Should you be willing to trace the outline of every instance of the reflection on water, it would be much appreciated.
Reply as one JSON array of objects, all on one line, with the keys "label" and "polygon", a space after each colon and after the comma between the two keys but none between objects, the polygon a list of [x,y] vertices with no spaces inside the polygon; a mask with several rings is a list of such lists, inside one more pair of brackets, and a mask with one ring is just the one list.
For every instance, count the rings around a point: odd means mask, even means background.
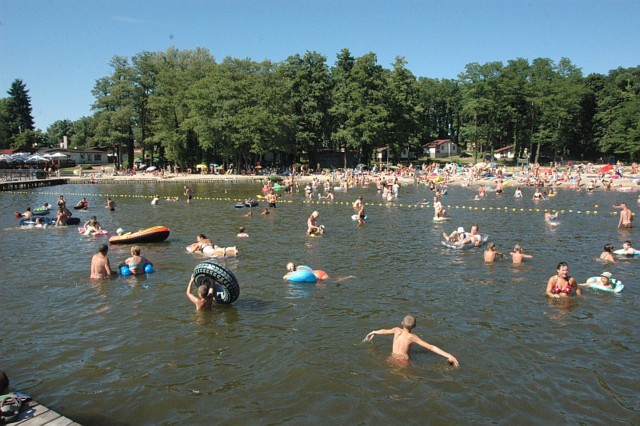
[{"label": "reflection on water", "polygon": [[[635,230],[617,230],[613,204],[622,201],[633,203],[634,194],[600,193],[593,195],[562,191],[554,199],[535,204],[528,198],[515,200],[508,194],[473,202],[474,191],[453,187],[443,201],[453,218],[449,223],[432,224],[431,209],[415,204],[431,196],[425,187],[402,186],[399,202],[383,204],[373,188],[336,194],[336,203],[307,203],[299,193],[286,197],[269,216],[244,217],[245,209],[234,209],[235,201],[259,194],[260,184],[193,184],[196,200],[191,204],[161,201],[156,207],[150,204],[152,195],[178,196],[183,187],[176,183],[68,186],[18,193],[0,193],[0,260],[2,264],[2,366],[15,384],[41,402],[84,424],[223,424],[250,423],[337,424],[415,422],[415,418],[460,423],[579,423],[638,422],[636,367],[640,347],[637,331],[638,294],[634,283],[639,260],[625,259],[615,265],[603,265],[596,260],[605,242],[620,247],[625,239],[635,240]],[[76,213],[84,219],[95,213],[105,228],[134,230],[153,225],[166,225],[172,230],[167,242],[142,245],[143,252],[158,268],[154,274],[93,282],[88,279],[90,257],[106,239],[80,236],[74,229],[19,229],[9,212],[54,201],[62,192],[71,204],[86,195],[92,211]],[[232,306],[215,306],[214,312],[196,313],[184,293],[192,268],[204,258],[185,252],[197,233],[204,233],[220,246],[237,246],[241,256],[220,261],[240,279],[241,296]],[[455,355],[462,367],[454,369],[442,358],[418,347],[408,368],[388,365],[392,337],[379,335],[372,343],[360,343],[369,330],[396,326],[408,312],[418,318],[417,335]],[[567,261],[578,282],[608,269],[627,286],[620,296],[586,290],[581,298],[556,301],[544,297],[545,284],[559,261]],[[481,250],[449,250],[440,245],[441,233],[477,224],[507,257],[493,264],[485,265]],[[331,279],[318,285],[282,281],[288,260],[328,271]],[[318,238],[306,237],[306,218],[317,209],[328,233]],[[360,228],[349,217],[354,213],[350,203],[363,194],[370,221]],[[521,265],[512,265],[508,253],[518,243],[534,258]],[[543,215],[544,208],[564,210],[559,227],[546,226]],[[115,265],[129,256],[129,246],[110,246],[109,256]],[[118,202],[115,213],[102,208],[108,195]],[[250,238],[237,239],[238,226],[245,226]]]}]

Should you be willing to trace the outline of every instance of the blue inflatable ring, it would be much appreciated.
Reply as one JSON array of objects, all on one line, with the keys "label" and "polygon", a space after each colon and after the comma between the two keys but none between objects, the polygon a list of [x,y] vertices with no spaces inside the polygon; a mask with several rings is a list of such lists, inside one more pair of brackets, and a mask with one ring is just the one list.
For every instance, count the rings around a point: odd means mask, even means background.
[{"label": "blue inflatable ring", "polygon": [[[132,273],[128,265],[124,265],[120,267],[120,274],[124,276],[128,276],[133,274]],[[144,272],[148,274],[154,272],[153,265],[148,263],[144,265]]]},{"label": "blue inflatable ring", "polygon": [[310,283],[317,283],[317,278],[312,271],[305,269],[298,269],[291,273],[287,278],[289,281],[299,283],[305,282]]}]

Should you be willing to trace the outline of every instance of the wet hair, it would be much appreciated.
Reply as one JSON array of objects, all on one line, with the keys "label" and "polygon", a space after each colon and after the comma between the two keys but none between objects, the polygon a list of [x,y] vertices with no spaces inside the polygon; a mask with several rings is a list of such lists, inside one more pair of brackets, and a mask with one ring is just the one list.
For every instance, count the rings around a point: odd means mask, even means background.
[{"label": "wet hair", "polygon": [[604,249],[605,252],[609,252],[610,253],[612,252],[614,247],[613,246],[613,245],[609,243],[610,244],[605,244]]},{"label": "wet hair", "polygon": [[520,252],[522,251],[522,247],[518,244],[517,243],[514,247],[514,251],[516,252]]},{"label": "wet hair", "polygon": [[244,232],[245,230],[244,226],[240,226],[239,229],[240,232]]},{"label": "wet hair", "polygon": [[202,239],[206,239],[207,237],[203,234],[198,234],[198,235],[197,237]]},{"label": "wet hair", "polygon": [[557,265],[557,270],[561,269],[561,268],[566,266],[568,269],[568,265],[569,266],[567,262],[559,262]]},{"label": "wet hair", "polygon": [[408,330],[412,330],[416,325],[416,321],[414,317],[410,315],[406,315],[408,316],[405,316],[402,322],[402,326],[406,329]]},{"label": "wet hair", "polygon": [[495,250],[496,247],[495,244],[496,243],[490,242],[487,247],[490,250]]},{"label": "wet hair", "polygon": [[94,214],[94,216],[91,216],[92,221],[93,220],[97,220],[97,218]]},{"label": "wet hair", "polygon": [[108,246],[104,244],[103,244],[99,247],[98,251],[104,255],[106,255],[108,251]]},{"label": "wet hair", "polygon": [[132,255],[135,255],[139,256],[141,252],[141,250],[139,246],[135,245],[131,247],[131,251]]},{"label": "wet hair", "polygon": [[199,286],[197,290],[198,295],[202,297],[203,298],[205,297],[207,293],[209,288],[206,284],[203,284]]},{"label": "wet hair", "polygon": [[624,244],[629,244],[627,245],[631,246],[631,241],[630,240],[626,240],[625,242],[624,240]]},{"label": "wet hair", "polygon": [[0,393],[4,394],[5,393],[9,392],[9,390],[10,382],[8,377],[4,371],[0,370]]}]

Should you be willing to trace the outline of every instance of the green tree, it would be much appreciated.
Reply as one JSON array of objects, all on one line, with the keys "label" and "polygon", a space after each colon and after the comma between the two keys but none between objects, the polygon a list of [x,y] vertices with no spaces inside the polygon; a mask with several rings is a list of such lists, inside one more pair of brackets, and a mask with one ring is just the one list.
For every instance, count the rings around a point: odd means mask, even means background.
[{"label": "green tree", "polygon": [[25,130],[18,134],[13,137],[12,140],[11,148],[15,149],[20,148],[31,148],[41,146],[45,143],[46,137],[41,131],[37,130]]},{"label": "green tree", "polygon": [[10,128],[11,116],[9,110],[9,98],[0,98],[0,149],[7,149],[11,144],[11,126]]},{"label": "green tree", "polygon": [[279,70],[287,79],[289,90],[287,94],[293,108],[293,118],[295,122],[295,148],[297,152],[305,152],[309,154],[309,160],[312,164],[316,162],[315,154],[318,149],[328,147],[330,143],[331,121],[329,111],[332,105],[331,98],[332,83],[325,57],[315,52],[307,52],[303,57],[296,55],[289,57]]},{"label": "green tree", "polygon": [[226,160],[231,161],[238,170],[259,160],[266,151],[282,149],[282,140],[287,139],[291,127],[291,116],[286,96],[287,90],[283,76],[275,72],[275,66],[268,61],[257,63],[252,60],[226,59],[189,91],[188,103],[190,110],[189,120],[184,123],[196,131],[202,148],[212,151]]},{"label": "green tree", "polygon": [[390,124],[389,119],[389,110],[385,91],[386,77],[385,70],[378,64],[376,54],[368,53],[353,61],[348,50],[344,49],[339,55],[335,70],[331,73],[335,76],[334,105],[332,111],[333,121],[338,124],[334,136],[334,140],[341,148],[358,150],[360,162],[368,162],[374,148],[384,146],[388,141]]},{"label": "green tree", "polygon": [[[93,108],[97,111],[95,115],[96,125],[96,133],[94,141],[104,146],[108,146],[116,152],[118,160],[118,166],[132,167],[134,159],[134,131],[135,113],[134,72],[127,58],[117,56],[111,59],[110,65],[114,74],[97,80],[92,92],[96,99]],[[125,146],[128,156],[128,164],[121,164],[121,146]]]},{"label": "green tree", "polygon": [[15,79],[7,93],[9,94],[8,110],[9,114],[9,130],[12,137],[28,130],[35,130],[32,114],[31,100],[28,94],[29,92],[21,79]]},{"label": "green tree", "polygon": [[46,133],[46,141],[47,145],[52,146],[59,146],[62,141],[64,136],[66,136],[70,139],[75,135],[74,123],[70,120],[57,120],[48,127]]},{"label": "green tree", "polygon": [[597,93],[597,99],[598,111],[595,115],[596,125],[596,139],[602,152],[616,154],[627,158],[632,161],[636,161],[640,150],[640,67],[626,69],[619,68],[610,72],[603,87]]},{"label": "green tree", "polygon": [[189,116],[188,93],[191,87],[195,85],[215,69],[215,62],[208,50],[200,48],[193,50],[181,51],[175,48],[169,48],[166,52],[159,54],[155,59],[157,68],[154,72],[154,88],[148,96],[148,111],[151,117],[150,130],[153,134],[148,137],[148,141],[161,146],[167,160],[174,161],[184,168],[193,166],[202,154],[197,135],[192,123],[184,123]]},{"label": "green tree", "polygon": [[388,123],[387,128],[387,142],[396,160],[402,149],[409,149],[416,150],[420,144],[419,118],[423,111],[423,107],[420,102],[416,78],[406,67],[407,61],[403,58],[397,57],[393,64],[393,70],[386,74],[387,80],[387,92],[388,116],[386,119]]},{"label": "green tree", "polygon": [[95,145],[94,140],[96,132],[96,118],[93,116],[87,117],[85,116],[73,122],[73,128],[71,131],[72,135],[70,139],[69,146],[71,147],[86,148]]}]

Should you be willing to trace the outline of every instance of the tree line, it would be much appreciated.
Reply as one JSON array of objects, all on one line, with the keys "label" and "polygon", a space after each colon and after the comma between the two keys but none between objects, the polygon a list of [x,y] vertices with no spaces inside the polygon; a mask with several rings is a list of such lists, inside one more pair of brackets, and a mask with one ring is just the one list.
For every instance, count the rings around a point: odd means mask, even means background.
[{"label": "tree line", "polygon": [[207,49],[183,50],[170,48],[163,52],[142,52],[130,58],[116,56],[110,61],[111,74],[98,79],[93,89],[93,115],[74,120],[57,120],[44,133],[34,129],[27,87],[20,79],[13,83],[6,98],[0,99],[0,147],[58,144],[66,134],[72,147],[105,147],[134,159],[134,147],[142,147],[144,155],[157,161],[170,161],[188,167],[203,161],[232,163],[239,167],[261,161],[267,152],[274,153],[282,165],[308,161],[315,165],[318,151],[329,150],[357,152],[361,161],[367,163],[376,148],[388,147],[395,160],[404,148],[419,152],[422,144],[437,139],[452,139],[475,155],[513,144],[517,157],[534,161],[562,159],[594,160],[611,153],[627,161],[635,161],[640,150],[640,67],[612,69],[608,75],[594,74],[586,76],[568,59],[514,59],[507,62],[469,63],[456,79],[437,79],[414,76],[403,58],[397,57],[389,70],[380,65],[374,52],[355,58],[348,49],[341,50],[332,66],[317,51],[294,55],[279,63],[227,57],[218,63]]}]

